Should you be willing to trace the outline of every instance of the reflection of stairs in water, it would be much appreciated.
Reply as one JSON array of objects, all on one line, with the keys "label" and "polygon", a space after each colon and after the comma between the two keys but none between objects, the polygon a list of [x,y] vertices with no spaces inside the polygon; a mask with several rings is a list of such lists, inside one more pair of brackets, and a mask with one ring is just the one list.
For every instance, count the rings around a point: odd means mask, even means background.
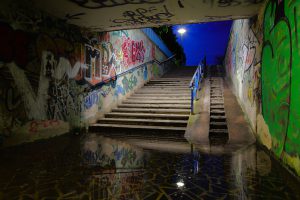
[{"label": "reflection of stairs in water", "polygon": [[176,70],[168,75],[158,79],[152,80],[127,99],[122,102],[118,107],[113,109],[110,113],[105,114],[104,118],[100,119],[97,123],[90,126],[90,132],[100,132],[103,134],[116,135],[119,133],[126,133],[129,137],[131,134],[134,138],[135,133],[158,134],[163,133],[166,135],[178,134],[183,136],[186,128],[190,112],[190,96],[189,83],[195,70],[194,68],[186,70]]}]

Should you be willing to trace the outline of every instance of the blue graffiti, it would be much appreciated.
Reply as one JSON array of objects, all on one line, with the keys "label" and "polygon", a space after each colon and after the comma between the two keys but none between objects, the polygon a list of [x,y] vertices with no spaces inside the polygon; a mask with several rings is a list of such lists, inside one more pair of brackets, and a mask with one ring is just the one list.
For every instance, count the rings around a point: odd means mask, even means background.
[{"label": "blue graffiti", "polygon": [[98,104],[99,100],[99,96],[97,91],[94,91],[91,93],[86,97],[85,96],[84,105],[85,109],[87,109],[91,108],[94,104]]},{"label": "blue graffiti", "polygon": [[83,157],[84,161],[90,165],[94,165],[98,164],[99,161],[101,161],[101,156],[99,152],[98,151],[94,152],[90,151],[86,151],[85,153],[84,151]]},{"label": "blue graffiti", "polygon": [[115,158],[116,161],[121,161],[122,166],[124,167],[127,163],[132,164],[136,161],[137,157],[136,151],[133,150],[129,148],[130,149],[124,148],[118,148],[118,146],[114,146],[113,144],[113,150],[114,148],[113,154]]},{"label": "blue graffiti", "polygon": [[117,85],[114,95],[117,96],[121,94],[121,95],[125,95],[126,93],[122,86],[118,85]]}]

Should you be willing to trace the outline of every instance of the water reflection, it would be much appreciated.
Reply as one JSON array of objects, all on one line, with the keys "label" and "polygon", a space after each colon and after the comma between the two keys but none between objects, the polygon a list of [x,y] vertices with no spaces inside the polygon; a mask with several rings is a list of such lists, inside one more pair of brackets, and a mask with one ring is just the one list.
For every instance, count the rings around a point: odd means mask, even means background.
[{"label": "water reflection", "polygon": [[232,179],[233,179],[231,187],[236,189],[235,190],[234,199],[251,199],[250,195],[252,194],[248,190],[249,187],[255,186],[255,179],[249,178],[250,177],[255,177],[256,175],[256,148],[255,146],[251,146],[248,148],[240,152],[233,154],[231,161],[231,169]]},{"label": "water reflection", "polygon": [[92,168],[92,174],[86,181],[87,184],[92,184],[92,195],[94,199],[134,199],[136,193],[140,193],[143,187],[144,180],[143,175],[144,175],[145,155],[142,149],[123,142],[92,134],[83,139],[81,152],[84,165],[88,167]]},{"label": "water reflection", "polygon": [[91,184],[93,189],[91,190],[93,199],[134,199],[136,193],[140,193],[144,186],[144,181],[143,177],[144,171],[142,170],[116,170],[118,171],[110,170],[106,170],[98,173],[96,172],[87,180],[87,184]]},{"label": "water reflection", "polygon": [[[147,139],[142,139],[142,145],[136,146],[139,142],[136,140],[132,143],[92,134],[81,138],[67,137],[63,136],[46,142],[32,144],[0,151],[0,200],[13,199],[114,199],[172,199],[176,200],[181,199],[294,199],[300,199],[298,187],[299,183],[288,174],[261,149],[255,146],[245,147],[233,153],[219,154],[205,153],[197,146],[192,146],[175,141],[170,142],[170,144],[177,144],[178,152],[174,148],[170,151],[166,151],[159,145],[151,145],[150,149],[140,148],[151,141]],[[160,140],[157,135],[155,140]]]},{"label": "water reflection", "polygon": [[82,153],[83,161],[85,165],[92,166],[97,166],[105,168],[113,169],[136,168],[140,168],[144,167],[144,153],[142,149],[133,146],[126,143],[96,135],[93,134],[88,136],[83,140]]}]

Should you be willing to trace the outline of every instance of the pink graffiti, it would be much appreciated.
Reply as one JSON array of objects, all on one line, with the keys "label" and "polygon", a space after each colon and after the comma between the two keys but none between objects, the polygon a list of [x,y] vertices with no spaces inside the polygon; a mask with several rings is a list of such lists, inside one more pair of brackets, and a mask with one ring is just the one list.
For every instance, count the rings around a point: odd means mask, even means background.
[{"label": "pink graffiti", "polygon": [[129,38],[125,38],[122,45],[123,59],[124,65],[128,66],[127,67],[140,63],[144,62],[145,55],[146,49],[145,49],[143,41],[134,41]]},{"label": "pink graffiti", "polygon": [[140,62],[141,64],[144,60],[144,56],[146,51],[142,40],[139,42],[132,41],[132,59],[133,63]]},{"label": "pink graffiti", "polygon": [[39,130],[45,128],[54,127],[59,125],[61,123],[57,120],[45,120],[39,121],[33,120],[35,121],[31,121],[29,127],[29,132],[32,133],[37,133],[38,131]]}]

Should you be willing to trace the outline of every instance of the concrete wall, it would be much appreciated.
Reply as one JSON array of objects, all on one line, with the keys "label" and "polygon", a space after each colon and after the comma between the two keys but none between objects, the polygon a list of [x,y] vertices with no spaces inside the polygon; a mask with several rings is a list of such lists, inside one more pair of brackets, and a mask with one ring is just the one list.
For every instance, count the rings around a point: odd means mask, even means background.
[{"label": "concrete wall", "polygon": [[299,33],[300,23],[298,23],[300,16],[300,2],[289,0],[284,0],[280,1],[269,1],[260,12],[259,16],[250,20],[236,20],[233,25],[227,51],[225,62],[227,74],[232,81],[233,88],[260,142],[273,152],[275,156],[300,175],[300,106],[299,102],[300,98],[300,48]]},{"label": "concrete wall", "polygon": [[[105,113],[151,78],[160,76],[167,70],[168,66],[159,66],[148,62],[155,58],[161,61],[167,58],[152,41],[140,30],[129,30],[101,33],[92,33],[84,29],[66,24],[64,20],[56,19],[30,7],[14,7],[13,10],[1,10],[0,15],[0,97],[0,144],[5,146],[48,137],[65,133],[74,128],[83,127],[89,123],[94,122]],[[141,65],[142,67],[120,76],[111,82],[106,80],[110,78]]]}]

